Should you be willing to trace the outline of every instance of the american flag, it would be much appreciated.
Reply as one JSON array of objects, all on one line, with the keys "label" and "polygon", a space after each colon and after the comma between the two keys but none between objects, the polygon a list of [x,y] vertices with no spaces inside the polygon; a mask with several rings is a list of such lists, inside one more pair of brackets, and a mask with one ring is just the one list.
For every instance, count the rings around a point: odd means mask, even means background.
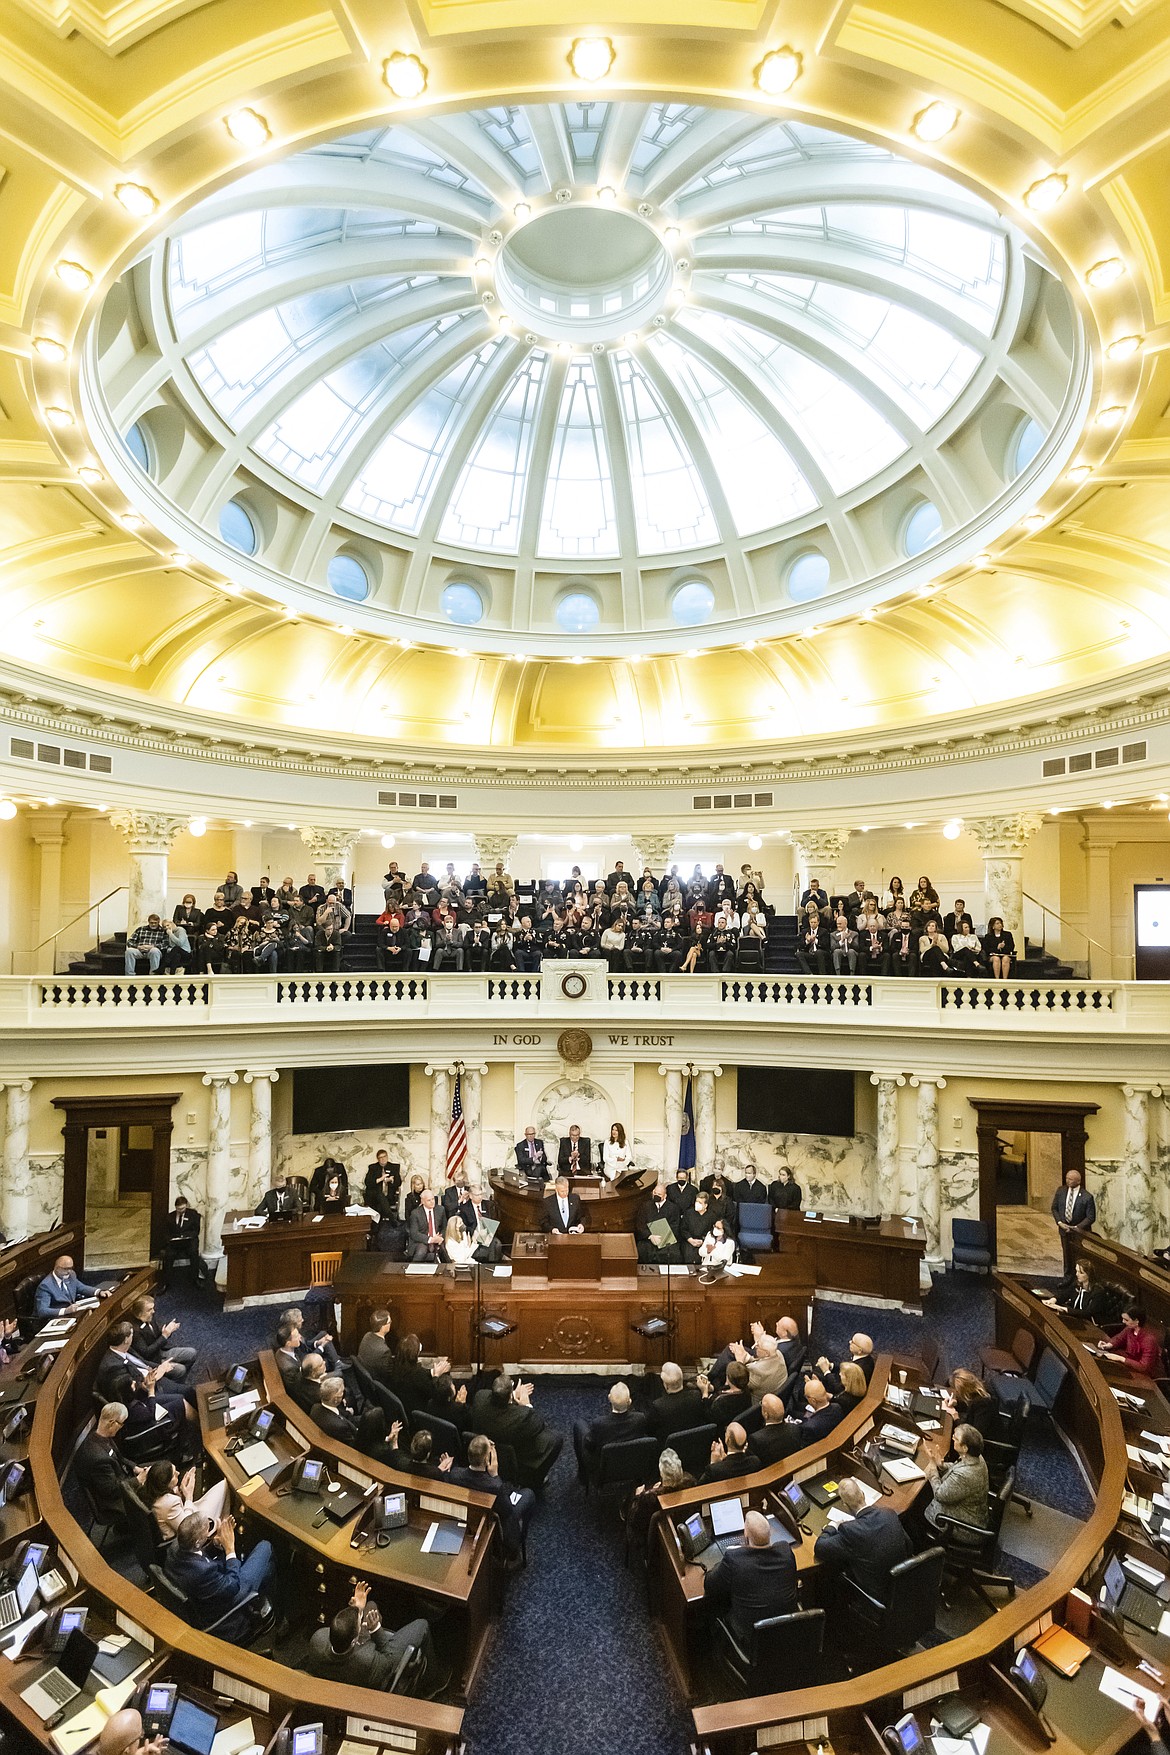
[{"label": "american flag", "polygon": [[467,1153],[467,1144],[461,1096],[461,1074],[457,1072],[453,1092],[446,1161],[446,1180],[451,1181],[466,1159]]}]

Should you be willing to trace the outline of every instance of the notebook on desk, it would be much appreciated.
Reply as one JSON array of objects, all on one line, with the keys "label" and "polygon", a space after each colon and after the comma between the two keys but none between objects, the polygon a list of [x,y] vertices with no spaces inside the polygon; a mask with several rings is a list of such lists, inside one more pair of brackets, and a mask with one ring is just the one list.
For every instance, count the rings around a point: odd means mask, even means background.
[{"label": "notebook on desk", "polygon": [[1090,1652],[1090,1646],[1061,1626],[1053,1624],[1032,1643],[1032,1650],[1061,1674],[1070,1678],[1074,1676]]}]

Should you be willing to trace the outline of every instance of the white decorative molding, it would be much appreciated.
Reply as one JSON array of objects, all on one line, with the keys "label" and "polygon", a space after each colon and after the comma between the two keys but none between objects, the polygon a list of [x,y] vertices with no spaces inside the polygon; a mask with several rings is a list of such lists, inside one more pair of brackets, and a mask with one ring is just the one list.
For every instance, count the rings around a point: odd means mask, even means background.
[{"label": "white decorative molding", "polygon": [[122,808],[110,811],[108,819],[111,825],[122,834],[132,855],[169,855],[175,841],[180,833],[188,827],[189,818],[147,809],[141,811]]},{"label": "white decorative molding", "polygon": [[1043,819],[1038,813],[1014,812],[1002,816],[971,819],[964,819],[964,826],[976,839],[984,859],[1021,857],[1028,843],[1040,829]]}]

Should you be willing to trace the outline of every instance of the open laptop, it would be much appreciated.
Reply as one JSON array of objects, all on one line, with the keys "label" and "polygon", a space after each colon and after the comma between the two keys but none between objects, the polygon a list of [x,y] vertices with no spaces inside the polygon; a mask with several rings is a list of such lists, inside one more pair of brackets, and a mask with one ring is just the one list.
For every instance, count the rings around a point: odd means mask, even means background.
[{"label": "open laptop", "polygon": [[57,1664],[20,1693],[21,1697],[34,1713],[43,1721],[53,1718],[78,1696],[88,1679],[98,1652],[98,1644],[79,1629],[71,1632]]},{"label": "open laptop", "polygon": [[4,1591],[0,1598],[0,1632],[6,1631],[23,1617],[38,1589],[38,1570],[35,1561],[29,1561],[23,1568],[14,1588]]},{"label": "open laptop", "polygon": [[1153,1632],[1158,1630],[1162,1617],[1169,1605],[1158,1596],[1129,1579],[1120,1560],[1114,1555],[1107,1563],[1099,1593],[1100,1600],[1107,1610]]},{"label": "open laptop", "polygon": [[182,1751],[184,1755],[209,1755],[219,1727],[219,1721],[216,1715],[180,1694],[175,1701],[167,1735],[170,1749]]}]

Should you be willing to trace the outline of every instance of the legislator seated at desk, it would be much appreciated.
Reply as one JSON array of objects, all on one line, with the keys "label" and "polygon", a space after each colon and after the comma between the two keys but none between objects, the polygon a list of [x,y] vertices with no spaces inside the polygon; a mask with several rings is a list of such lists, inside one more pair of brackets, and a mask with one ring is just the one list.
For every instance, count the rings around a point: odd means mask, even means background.
[{"label": "legislator seated at desk", "polygon": [[255,1210],[255,1214],[273,1218],[287,1219],[295,1217],[302,1211],[303,1205],[300,1194],[291,1175],[286,1175],[282,1180],[264,1194]]},{"label": "legislator seated at desk", "polygon": [[742,1425],[734,1421],[728,1424],[722,1438],[715,1439],[712,1444],[709,1464],[700,1477],[699,1485],[704,1485],[732,1480],[754,1471],[759,1465],[749,1450],[747,1434]]},{"label": "legislator seated at desk", "polygon": [[[873,1338],[860,1330],[849,1338],[849,1360],[861,1370],[867,1388],[871,1380],[875,1363]],[[834,1367],[827,1357],[821,1355],[816,1362],[815,1371],[825,1384],[831,1394],[838,1394],[842,1388],[839,1367]]]},{"label": "legislator seated at desk", "polygon": [[1072,1275],[1066,1275],[1058,1284],[1050,1297],[1043,1300],[1048,1308],[1061,1308],[1068,1314],[1099,1326],[1104,1324],[1115,1307],[1115,1301],[1110,1291],[1095,1280],[1091,1267],[1085,1260],[1077,1260]]},{"label": "legislator seated at desk", "polygon": [[468,1464],[465,1468],[454,1466],[448,1472],[446,1477],[456,1485],[492,1495],[508,1561],[513,1564],[521,1558],[528,1526],[536,1505],[535,1493],[529,1487],[517,1487],[501,1478],[495,1444],[483,1434],[475,1434],[467,1445]]},{"label": "legislator seated at desk", "polygon": [[559,1140],[557,1167],[558,1173],[573,1176],[580,1174],[588,1174],[591,1170],[591,1154],[592,1144],[590,1138],[582,1136],[578,1125],[572,1124],[567,1135]]},{"label": "legislator seated at desk", "polygon": [[116,1442],[127,1421],[127,1407],[120,1402],[109,1402],[102,1410],[92,1431],[80,1444],[75,1454],[73,1468],[74,1477],[92,1503],[98,1516],[103,1522],[120,1526],[125,1522],[126,1505],[122,1490],[122,1482],[135,1483],[143,1477],[145,1471],[133,1469],[123,1456]]},{"label": "legislator seated at desk", "polygon": [[309,1411],[318,1426],[330,1437],[370,1456],[385,1459],[386,1447],[383,1441],[386,1429],[386,1415],[381,1408],[368,1407],[358,1412],[348,1400],[345,1380],[339,1375],[328,1375],[321,1380],[317,1399]]},{"label": "legislator seated at desk", "polygon": [[[715,1423],[720,1436],[730,1421],[737,1420],[753,1406],[746,1364],[732,1358],[726,1369],[724,1387],[720,1390],[716,1389],[708,1375],[700,1374],[697,1383],[704,1400],[704,1422]],[[762,1406],[771,1398],[764,1397]]]},{"label": "legislator seated at desk", "polygon": [[544,1198],[541,1223],[542,1230],[548,1233],[579,1234],[585,1230],[586,1219],[583,1204],[579,1195],[571,1191],[566,1177],[558,1176],[553,1193]]},{"label": "legislator seated at desk", "polygon": [[52,1271],[42,1279],[37,1287],[34,1303],[34,1316],[41,1320],[72,1310],[78,1300],[97,1296],[97,1289],[80,1280],[76,1275],[72,1258],[68,1255],[61,1255],[54,1263]]},{"label": "legislator seated at desk", "polygon": [[762,1512],[749,1511],[744,1518],[744,1545],[728,1549],[720,1563],[704,1576],[704,1597],[721,1617],[726,1619],[739,1643],[750,1641],[755,1622],[794,1612],[798,1608],[796,1563],[792,1548],[786,1543],[774,1543],[771,1527]]},{"label": "legislator seated at desk", "polygon": [[538,1487],[543,1485],[563,1445],[564,1435],[549,1429],[530,1404],[531,1384],[515,1384],[507,1374],[500,1373],[489,1387],[476,1393],[469,1418],[470,1427],[490,1438],[497,1446],[506,1445],[515,1453],[520,1484]]},{"label": "legislator seated at desk", "polygon": [[790,1456],[828,1436],[843,1419],[865,1397],[865,1380],[857,1366],[846,1364],[841,1367],[842,1393],[832,1397],[823,1382],[814,1375],[806,1378],[804,1394],[805,1404],[798,1417],[785,1422],[785,1440],[776,1440],[774,1461]]},{"label": "legislator seated at desk", "polygon": [[156,1304],[153,1296],[145,1295],[136,1301],[131,1308],[131,1319],[133,1326],[132,1350],[136,1356],[151,1365],[166,1363],[169,1368],[169,1376],[176,1382],[186,1380],[197,1357],[196,1348],[172,1345],[170,1341],[181,1325],[176,1318],[160,1325],[155,1318]]},{"label": "legislator seated at desk", "polygon": [[547,1151],[543,1140],[537,1135],[534,1127],[530,1126],[525,1129],[524,1139],[514,1145],[514,1154],[517,1169],[525,1175],[547,1181],[551,1173]]},{"label": "legislator seated at desk", "polygon": [[[236,1551],[235,1520],[229,1515],[212,1528],[202,1513],[192,1511],[183,1521],[165,1563],[167,1575],[188,1600],[183,1614],[196,1628],[206,1628],[219,1620],[218,1635],[235,1643],[249,1639],[270,1609],[263,1594],[272,1586],[275,1570],[271,1544],[265,1540],[258,1541],[242,1562]],[[238,1602],[242,1604],[239,1614],[220,1621]],[[257,1592],[257,1603],[244,1606],[243,1599]]]},{"label": "legislator seated at desk", "polygon": [[577,1461],[578,1477],[582,1479],[594,1469],[601,1449],[606,1445],[634,1440],[647,1435],[650,1429],[648,1417],[633,1407],[629,1387],[623,1380],[612,1385],[608,1395],[608,1412],[592,1422],[575,1421],[572,1431],[572,1440]]},{"label": "legislator seated at desk", "polygon": [[437,1692],[442,1685],[437,1677],[435,1655],[428,1622],[420,1616],[393,1632],[382,1625],[377,1607],[369,1601],[370,1585],[358,1580],[349,1603],[335,1614],[328,1626],[316,1629],[310,1640],[304,1666],[308,1674],[350,1686],[386,1691],[394,1683],[405,1655],[417,1651],[423,1670],[416,1692]]},{"label": "legislator seated at desk", "polygon": [[836,1507],[848,1515],[849,1521],[825,1528],[817,1537],[814,1552],[816,1561],[848,1576],[868,1595],[882,1602],[887,1601],[891,1571],[912,1555],[911,1542],[896,1512],[879,1502],[867,1507],[860,1483],[854,1477],[845,1477],[840,1484]]}]

